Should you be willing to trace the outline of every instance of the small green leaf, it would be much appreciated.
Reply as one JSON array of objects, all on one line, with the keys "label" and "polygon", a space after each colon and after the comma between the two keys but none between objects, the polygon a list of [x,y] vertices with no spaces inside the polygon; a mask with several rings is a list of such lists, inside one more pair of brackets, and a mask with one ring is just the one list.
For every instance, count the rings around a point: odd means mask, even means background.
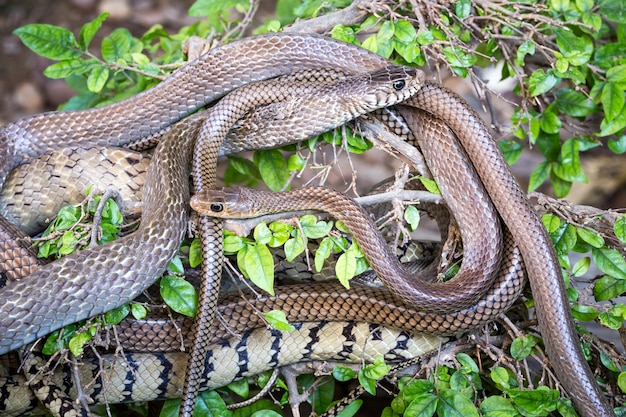
[{"label": "small green leaf", "polygon": [[621,254],[615,249],[604,248],[594,249],[592,251],[592,256],[595,264],[602,272],[621,280],[626,280],[626,262]]},{"label": "small green leaf", "polygon": [[101,27],[103,22],[109,16],[109,12],[101,13],[101,14],[93,20],[83,25],[80,31],[79,38],[79,44],[81,49],[85,51],[87,50],[93,38],[97,32]]},{"label": "small green leaf", "polygon": [[600,11],[606,18],[615,22],[625,24],[626,22],[626,5],[624,2],[611,0],[601,0],[599,3],[600,7]]},{"label": "small green leaf", "polygon": [[87,81],[87,86],[89,90],[94,93],[98,93],[101,92],[107,81],[110,73],[110,69],[105,66],[102,65],[98,66],[94,66],[91,70],[88,76]]},{"label": "small green leaf", "polygon": [[520,415],[510,399],[505,397],[497,396],[490,396],[481,402],[480,407],[481,414],[485,417],[516,417]]},{"label": "small green leaf", "polygon": [[295,327],[289,323],[284,312],[280,310],[272,310],[263,314],[268,322],[274,329],[282,331],[291,331],[295,330]]},{"label": "small green leaf", "polygon": [[572,314],[574,318],[580,321],[591,321],[595,320],[598,316],[598,312],[594,307],[576,304],[572,308]]},{"label": "small green leaf", "polygon": [[614,134],[620,131],[626,127],[626,105],[624,105],[621,110],[618,114],[614,116],[613,120],[609,121],[606,118],[601,121],[600,127],[601,131],[597,135],[601,137]]},{"label": "small green leaf", "polygon": [[435,181],[426,177],[422,176],[418,176],[419,179],[422,183],[426,189],[428,191],[434,194],[441,194],[441,192],[438,187]]},{"label": "small green leaf", "polygon": [[431,393],[424,393],[414,397],[404,411],[404,415],[409,416],[434,416],[437,409],[438,404],[439,400],[438,397]]},{"label": "small green leaf", "polygon": [[274,259],[266,245],[262,244],[257,244],[248,247],[245,256],[245,268],[249,279],[256,285],[267,292],[271,295],[274,295]]},{"label": "small green leaf", "polygon": [[291,262],[299,255],[304,252],[305,248],[308,243],[308,240],[305,235],[304,237],[298,228],[294,229],[295,236],[289,239],[285,242],[284,247],[285,254],[287,261]]},{"label": "small green leaf", "polygon": [[613,152],[616,154],[621,154],[625,152],[626,152],[626,135],[622,135],[619,139],[609,139],[608,144],[608,148]]},{"label": "small green leaf", "polygon": [[619,387],[622,392],[622,393],[626,393],[626,371],[622,372],[618,375],[618,381],[617,379],[618,385]]},{"label": "small green leaf", "polygon": [[408,43],[412,42],[415,38],[417,34],[414,26],[407,20],[399,20],[394,23],[394,34],[396,39],[404,43]]},{"label": "small green leaf", "polygon": [[315,253],[314,261],[315,271],[319,273],[322,269],[326,260],[330,257],[334,245],[333,241],[331,237],[324,237],[321,242]]},{"label": "small green leaf", "polygon": [[533,72],[529,78],[528,82],[529,84],[529,92],[532,97],[537,96],[543,94],[547,92],[560,82],[560,78],[553,75],[550,71],[546,73],[541,69]]},{"label": "small green leaf", "polygon": [[350,288],[349,280],[355,276],[357,264],[356,263],[356,258],[353,252],[347,251],[340,255],[336,262],[335,269],[336,274],[337,278],[344,287],[348,289]]},{"label": "small green leaf", "polygon": [[472,5],[470,0],[461,0],[456,3],[455,8],[455,14],[461,19],[463,19],[469,16],[471,12],[471,9]]},{"label": "small green leaf", "polygon": [[44,71],[45,76],[52,79],[62,79],[67,78],[73,75],[81,75],[92,70],[95,67],[101,65],[99,61],[95,59],[84,60],[82,59],[73,59],[71,60],[64,60],[48,66]]},{"label": "small green leaf", "polygon": [[404,219],[407,223],[410,231],[415,231],[419,225],[420,219],[420,214],[418,209],[414,205],[410,205],[405,208],[404,214]]},{"label": "small green leaf", "polygon": [[529,192],[534,191],[548,179],[551,171],[552,164],[548,161],[544,160],[537,165],[533,170],[529,178],[529,183],[528,188]]},{"label": "small green leaf", "polygon": [[450,389],[440,390],[439,399],[437,406],[437,413],[442,416],[451,415],[469,417],[480,417],[477,409],[473,402],[461,393]]},{"label": "small green leaf", "polygon": [[[202,256],[201,243],[200,239],[196,238],[192,240],[190,245],[189,256],[189,261],[191,268],[195,268],[201,264],[202,260]],[[225,242],[229,237],[228,235],[224,240]]]},{"label": "small green leaf", "polygon": [[81,332],[72,337],[69,341],[68,346],[73,355],[78,358],[81,357],[84,351],[84,345],[90,341],[94,337],[90,333],[86,332]]},{"label": "small green leaf", "polygon": [[275,149],[256,151],[255,156],[260,175],[262,179],[271,190],[276,192],[282,190],[290,177],[290,173],[287,166],[287,162],[281,152]]},{"label": "small green leaf", "polygon": [[127,303],[123,305],[105,313],[105,320],[107,324],[114,325],[119,324],[123,319],[127,317],[130,312],[130,307]]},{"label": "small green leaf", "polygon": [[580,228],[576,228],[576,232],[581,239],[590,245],[596,248],[601,248],[605,243],[603,238],[597,232],[582,228],[578,227]]},{"label": "small green leaf", "polygon": [[257,243],[266,245],[269,243],[273,236],[272,232],[269,228],[265,222],[261,222],[254,228],[253,235],[254,239]]},{"label": "small green leaf", "polygon": [[120,59],[124,57],[124,55],[130,52],[131,42],[132,36],[128,30],[123,28],[116,29],[109,35],[102,40],[101,49],[102,56],[105,61],[109,63],[115,63]]},{"label": "small green leaf", "polygon": [[497,143],[500,149],[504,155],[507,162],[510,165],[514,164],[519,158],[522,154],[523,148],[521,144],[517,140],[513,139],[506,139],[500,140]]},{"label": "small green leaf", "polygon": [[510,349],[512,357],[517,360],[522,360],[532,353],[536,343],[535,339],[527,335],[528,336],[524,336],[518,337],[512,342]]},{"label": "small green leaf", "polygon": [[584,257],[577,261],[576,263],[572,268],[572,275],[575,277],[579,277],[585,274],[589,270],[591,263],[591,261],[589,257]]},{"label": "small green leaf", "polygon": [[335,379],[342,382],[348,381],[353,379],[357,376],[355,371],[352,369],[347,367],[341,366],[335,366],[333,369],[332,374]]},{"label": "small green leaf", "polygon": [[576,117],[583,117],[594,113],[598,111],[598,107],[594,104],[592,100],[583,94],[568,88],[562,88],[557,91],[556,98],[557,98],[556,103],[557,108],[563,113]]},{"label": "small green leaf", "polygon": [[576,36],[571,30],[561,29],[556,29],[556,41],[559,48],[563,55],[570,64],[577,66],[586,64],[591,57],[594,50],[593,42],[590,36],[584,34],[580,36]]},{"label": "small green leaf", "polygon": [[601,100],[604,110],[605,118],[607,122],[613,121],[618,114],[622,111],[626,101],[626,92],[615,84],[613,83],[607,82],[602,89]]},{"label": "small green leaf", "polygon": [[43,57],[54,60],[71,60],[79,57],[83,54],[79,49],[74,34],[67,29],[56,26],[45,24],[29,24],[14,30],[13,34],[17,35],[24,44],[34,52]]},{"label": "small green leaf", "polygon": [[131,304],[131,313],[133,317],[137,320],[141,320],[146,317],[148,311],[145,306],[139,303],[135,302],[134,302],[132,303]]},{"label": "small green leaf", "polygon": [[601,278],[595,283],[593,290],[596,301],[605,301],[613,299],[621,295],[626,292],[626,280],[618,279],[614,277],[608,275]]},{"label": "small green leaf", "polygon": [[615,222],[613,228],[614,226],[614,232],[616,236],[622,243],[626,243],[626,215],[621,215]]},{"label": "small green leaf", "polygon": [[175,311],[179,313],[190,317],[194,317],[196,313],[198,302],[198,297],[195,288],[188,282],[181,278],[174,276],[163,276],[160,281],[160,293],[166,304]]},{"label": "small green leaf", "polygon": [[510,388],[510,382],[509,384],[510,377],[508,371],[504,368],[499,366],[495,366],[491,371],[490,376],[494,383],[496,383],[499,388]]},{"label": "small green leaf", "polygon": [[544,386],[532,390],[511,389],[506,391],[520,411],[522,415],[547,415],[550,411],[554,411],[556,409],[560,395],[560,392],[556,390],[551,390]]},{"label": "small green leaf", "polygon": [[305,215],[300,219],[300,223],[302,230],[306,236],[310,239],[317,239],[322,238],[328,235],[333,226],[333,221],[318,221],[315,215]]},{"label": "small green leaf", "polygon": [[519,66],[523,66],[524,62],[524,58],[527,54],[531,56],[535,54],[535,43],[531,40],[527,38],[518,48],[515,63]]}]

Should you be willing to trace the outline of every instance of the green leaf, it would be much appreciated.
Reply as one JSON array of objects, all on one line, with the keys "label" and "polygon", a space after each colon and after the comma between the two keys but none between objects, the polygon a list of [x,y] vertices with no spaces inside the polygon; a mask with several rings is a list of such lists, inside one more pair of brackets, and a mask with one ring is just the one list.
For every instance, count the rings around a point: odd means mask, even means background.
[{"label": "green leaf", "polygon": [[270,190],[277,192],[283,189],[290,177],[290,173],[287,166],[287,163],[281,152],[275,149],[268,150],[258,151],[255,154],[260,175],[263,180]]},{"label": "green leaf", "polygon": [[576,263],[572,268],[572,275],[575,277],[579,277],[585,274],[589,270],[591,263],[591,259],[588,257],[584,257],[577,261]]},{"label": "green leaf", "polygon": [[305,236],[310,239],[317,239],[322,238],[328,235],[333,226],[333,221],[318,221],[315,215],[304,215],[300,220],[300,224]]},{"label": "green leaf", "polygon": [[330,257],[334,245],[333,241],[331,237],[324,237],[321,242],[315,253],[314,260],[315,271],[320,272],[323,268],[325,261]]},{"label": "green leaf", "polygon": [[626,371],[619,373],[617,382],[619,387],[622,392],[622,393],[626,393]]},{"label": "green leaf", "polygon": [[353,379],[356,377],[356,373],[353,369],[346,367],[338,365],[333,368],[332,374],[335,379],[342,382],[348,381]]},{"label": "green leaf", "polygon": [[547,74],[541,69],[533,72],[529,78],[528,82],[529,84],[529,92],[532,97],[537,96],[543,94],[547,92],[560,82],[560,78],[553,75],[550,70]]},{"label": "green leaf", "polygon": [[481,402],[480,407],[481,414],[485,417],[516,417],[520,415],[510,399],[499,396],[490,396]]},{"label": "green leaf", "polygon": [[224,401],[218,393],[214,391],[204,391],[199,393],[194,412],[201,416],[213,416],[228,417],[232,416],[232,412],[228,410]]},{"label": "green leaf", "polygon": [[616,236],[622,243],[626,243],[626,215],[621,215],[615,222],[613,228],[614,228],[614,232]]},{"label": "green leaf", "polygon": [[422,183],[426,189],[428,191],[434,194],[441,194],[441,192],[438,187],[435,181],[426,177],[422,176],[418,176],[419,179]]},{"label": "green leaf", "polygon": [[249,0],[196,0],[190,8],[188,12],[190,16],[202,17],[207,16],[218,16],[223,10],[231,8],[240,4],[247,4]]},{"label": "green leaf", "polygon": [[461,19],[463,19],[469,16],[471,12],[471,9],[472,5],[470,0],[461,0],[456,3],[455,8],[455,14]]},{"label": "green leaf", "polygon": [[626,90],[626,65],[618,65],[620,66],[615,66],[607,70],[606,79],[607,83],[611,83],[615,85],[623,90]]},{"label": "green leaf", "polygon": [[594,307],[576,304],[572,308],[572,314],[575,319],[582,321],[591,321],[595,320],[598,316],[598,312]]},{"label": "green leaf", "polygon": [[347,251],[342,254],[338,258],[335,266],[335,270],[336,276],[339,281],[345,288],[349,289],[350,287],[349,280],[355,276],[357,264],[356,262],[356,258],[353,252]]},{"label": "green leaf", "polygon": [[597,135],[601,137],[614,134],[618,132],[626,127],[626,104],[618,114],[614,116],[614,119],[610,121],[603,119],[600,125],[601,132]]},{"label": "green leaf", "polygon": [[416,39],[419,44],[422,45],[426,46],[432,44],[435,40],[433,33],[429,30],[422,30],[418,33],[417,34]]},{"label": "green leaf", "polygon": [[81,357],[84,351],[84,345],[90,341],[94,337],[90,333],[86,332],[81,332],[72,337],[69,341],[68,346],[73,355],[78,358]]},{"label": "green leaf", "polygon": [[308,238],[302,234],[297,227],[294,231],[295,236],[289,239],[285,242],[284,247],[285,254],[287,261],[291,262],[299,255],[304,252],[305,248],[308,243]]},{"label": "green leaf", "polygon": [[613,83],[607,82],[602,89],[601,100],[604,110],[605,116],[604,116],[607,122],[611,122],[621,111],[624,106],[626,99],[626,92],[615,84]]},{"label": "green leaf", "polygon": [[555,174],[553,169],[550,174],[550,178],[555,194],[558,198],[564,198],[568,194],[571,189],[572,183],[571,181],[565,180]]},{"label": "green leaf", "polygon": [[475,405],[465,396],[461,393],[450,389],[440,390],[439,399],[437,406],[437,413],[442,416],[448,415],[452,416],[475,417],[479,417],[478,411]]},{"label": "green leaf", "polygon": [[604,246],[604,239],[597,232],[590,230],[578,227],[576,231],[579,237],[584,241],[590,245],[596,248],[600,248]]},{"label": "green leaf", "polygon": [[425,393],[415,396],[410,403],[406,408],[403,415],[410,416],[434,416],[438,405],[439,401],[438,397],[431,393]]},{"label": "green leaf", "polygon": [[179,313],[193,318],[197,312],[198,298],[195,288],[188,282],[181,278],[174,276],[163,276],[160,281],[160,293],[166,304],[175,311]]},{"label": "green leaf", "polygon": [[[246,246],[245,239],[239,236],[233,235],[226,235],[224,238],[224,252],[230,255],[234,254],[238,252]],[[190,250],[190,265],[194,268],[200,264],[201,259],[192,263],[191,260],[192,250]],[[192,243],[192,247],[197,246],[200,252],[200,243],[201,243],[199,239],[194,239]]]},{"label": "green leaf", "polygon": [[274,262],[273,257],[265,244],[257,244],[248,247],[245,256],[245,268],[249,279],[256,285],[267,292],[271,295],[274,295],[274,291],[273,287],[274,283]]},{"label": "green leaf", "polygon": [[529,182],[528,189],[530,193],[535,190],[547,180],[549,176],[551,171],[552,163],[544,160],[537,165],[533,170],[529,178]]},{"label": "green leaf", "polygon": [[132,36],[128,30],[123,28],[116,29],[109,35],[102,40],[101,49],[102,56],[105,61],[109,63],[115,63],[124,57],[124,55],[130,52],[131,42]]},{"label": "green leaf", "polygon": [[571,30],[561,29],[556,29],[556,41],[559,48],[563,55],[570,64],[577,66],[586,64],[591,57],[594,50],[593,42],[590,36],[584,34],[580,36],[576,36]]},{"label": "green leaf", "polygon": [[547,415],[547,413],[555,410],[557,406],[560,395],[559,391],[549,389],[546,387],[540,387],[534,390],[527,390],[511,389],[506,391],[523,415]]},{"label": "green leaf", "polygon": [[510,384],[509,382],[510,378],[509,373],[506,369],[500,366],[496,366],[491,370],[490,374],[491,378],[497,385],[500,389],[505,388],[510,388]]},{"label": "green leaf", "polygon": [[101,92],[109,77],[110,70],[107,66],[99,65],[101,66],[94,66],[90,72],[87,81],[87,85],[90,92],[97,93]]},{"label": "green leaf", "polygon": [[295,330],[295,327],[289,323],[284,312],[280,310],[272,310],[263,314],[268,322],[274,329],[282,331],[291,331]]},{"label": "green leaf", "polygon": [[519,158],[522,154],[523,148],[521,144],[517,140],[513,139],[505,139],[503,140],[498,140],[497,144],[504,155],[508,164],[511,165],[515,163]]},{"label": "green leaf", "polygon": [[534,348],[536,344],[536,340],[532,337],[528,335],[524,336],[518,337],[512,342],[510,349],[512,357],[517,360],[522,360],[532,353]]},{"label": "green leaf", "polygon": [[88,48],[93,38],[97,32],[101,27],[103,22],[109,16],[109,12],[101,13],[101,14],[93,20],[83,25],[80,31],[79,38],[79,45],[82,50],[86,51]]},{"label": "green leaf", "polygon": [[404,43],[408,43],[413,41],[417,34],[414,26],[407,20],[399,20],[394,23],[394,34],[396,39]]},{"label": "green leaf", "polygon": [[143,305],[136,302],[132,302],[134,303],[131,303],[131,313],[133,317],[137,320],[141,320],[147,316],[147,308]]},{"label": "green leaf", "polygon": [[114,325],[119,324],[123,319],[127,317],[130,312],[130,307],[127,303],[123,305],[105,313],[104,317],[107,324]]},{"label": "green leaf", "polygon": [[67,78],[73,75],[81,75],[91,70],[95,67],[102,65],[97,59],[82,60],[84,59],[73,59],[71,60],[64,60],[49,66],[43,72],[46,77],[53,79],[62,79]]},{"label": "green leaf", "polygon": [[254,228],[253,235],[255,241],[260,244],[264,244],[268,245],[273,236],[272,232],[269,228],[265,222],[261,222]]},{"label": "green leaf", "polygon": [[594,104],[592,100],[583,94],[568,88],[562,88],[557,91],[556,98],[556,106],[561,112],[574,117],[583,117],[594,113],[598,111],[598,107]]},{"label": "green leaf", "polygon": [[626,292],[626,280],[618,279],[614,277],[608,275],[601,278],[595,283],[593,291],[596,301],[605,301],[613,299],[621,295]]},{"label": "green leaf", "polygon": [[83,54],[78,47],[74,34],[67,29],[56,26],[45,24],[29,24],[14,30],[13,34],[17,35],[24,44],[34,52],[43,57],[54,60],[71,60],[79,57]]},{"label": "green leaf", "polygon": [[616,154],[621,154],[625,152],[626,152],[626,135],[622,135],[619,139],[609,139],[608,144],[608,148],[613,152]]},{"label": "green leaf", "polygon": [[337,414],[337,417],[351,417],[355,415],[361,407],[363,403],[363,399],[357,399],[353,401],[341,411]]},{"label": "green leaf", "polygon": [[604,15],[608,19],[618,23],[626,24],[626,5],[623,1],[607,0],[601,0],[599,3],[600,9],[600,13]]},{"label": "green leaf", "polygon": [[615,249],[604,248],[594,249],[592,251],[592,256],[595,264],[602,272],[621,280],[626,280],[626,262],[621,254]]},{"label": "green leaf", "polygon": [[410,205],[405,208],[404,214],[404,219],[407,223],[410,231],[415,231],[419,225],[420,219],[420,214],[418,209],[414,205]]},{"label": "green leaf", "polygon": [[552,167],[552,172],[560,178],[567,181],[574,182],[587,182],[587,178],[582,169],[580,162],[579,153],[580,145],[574,137],[565,141],[562,146],[560,155],[559,162]]}]

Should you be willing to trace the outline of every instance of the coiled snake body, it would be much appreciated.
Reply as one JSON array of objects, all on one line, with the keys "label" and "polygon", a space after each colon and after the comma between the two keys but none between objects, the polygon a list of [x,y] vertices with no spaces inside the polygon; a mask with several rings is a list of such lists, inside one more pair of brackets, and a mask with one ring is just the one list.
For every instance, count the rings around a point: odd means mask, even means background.
[{"label": "coiled snake body", "polygon": [[[244,83],[305,68],[344,65],[349,69],[372,70],[383,65],[383,60],[350,46],[316,37],[288,35],[275,35],[244,40],[213,52],[176,74],[172,82],[113,106],[90,111],[39,116],[7,126],[1,131],[0,156],[10,163],[0,169],[2,182],[10,168],[39,153],[32,145],[39,140],[46,146],[50,142],[57,146],[75,143],[74,134],[93,138],[94,143],[104,145],[119,144],[141,137],[158,134],[174,122],[227,91]],[[596,386],[581,353],[569,314],[558,264],[544,229],[513,179],[497,148],[476,116],[459,103],[458,99],[432,84],[409,103],[442,117],[459,136],[496,206],[519,245],[528,268],[538,314],[548,350],[561,380],[571,395],[580,413],[584,415],[613,415]],[[136,293],[137,289],[126,291],[127,286],[133,287],[135,279],[156,276],[158,271],[141,270],[131,277],[114,269],[111,276],[94,283],[79,282],[76,303],[96,304],[102,301],[84,291],[87,286],[112,287],[106,284],[113,280],[122,284],[114,289],[104,306],[77,312],[71,304],[67,306],[69,317],[65,322],[71,322],[109,309]],[[61,277],[70,275],[75,270],[88,268],[97,260],[99,269],[124,263],[128,255],[126,248],[118,252],[110,252],[100,258],[81,254],[61,267],[51,267],[49,272]],[[172,145],[177,152],[172,155],[164,151],[158,157],[163,163],[156,175],[169,179],[186,194],[185,180],[166,171],[185,164],[186,150]],[[178,225],[184,224],[186,209],[175,200],[164,210],[154,210],[154,215]],[[74,298],[56,283],[39,292],[40,287],[14,287],[9,291],[33,294],[40,300],[49,300],[49,294],[64,294],[69,300]],[[46,309],[50,306],[37,306],[37,301],[8,303],[2,313],[4,317],[24,307],[28,314],[37,314],[37,309]],[[167,88],[182,82],[181,92],[192,98],[181,103],[173,103]],[[146,183],[144,207],[159,206],[163,200]],[[144,102],[157,103],[169,114],[156,122],[145,123],[155,119],[153,106],[144,106]],[[227,81],[215,75],[236,74],[236,78]],[[148,228],[160,223],[155,219],[147,217]],[[479,141],[474,138],[476,131],[482,129],[483,135]],[[4,351],[23,343],[9,342]],[[183,226],[173,234],[173,240],[178,240]],[[1,341],[12,340],[13,334],[4,334]],[[233,58],[234,54],[247,55],[248,60]],[[168,246],[160,241],[152,242],[159,248]],[[151,231],[150,235],[162,237],[162,232]],[[494,169],[500,177],[494,181]],[[171,256],[158,254],[169,261]],[[27,328],[24,332],[29,334],[34,328]],[[44,319],[44,326],[51,325]]]}]

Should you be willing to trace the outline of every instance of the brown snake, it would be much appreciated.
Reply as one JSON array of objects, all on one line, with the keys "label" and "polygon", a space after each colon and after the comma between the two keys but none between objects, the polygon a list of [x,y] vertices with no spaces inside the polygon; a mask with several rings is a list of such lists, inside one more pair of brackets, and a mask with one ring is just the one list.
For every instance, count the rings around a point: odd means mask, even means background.
[{"label": "brown snake", "polygon": [[[536,302],[538,315],[550,356],[553,360],[559,377],[573,398],[580,413],[584,415],[613,415],[596,387],[589,370],[582,359],[570,318],[561,280],[560,271],[544,229],[511,176],[497,148],[474,114],[460,105],[458,99],[436,86],[429,85],[410,103],[431,112],[443,118],[459,136],[476,167],[490,195],[521,248],[527,265]],[[28,140],[24,140],[18,129],[32,121],[35,125],[49,116],[41,116],[13,125],[3,131],[11,147],[0,146],[3,160],[13,160],[13,153],[7,149],[15,149],[16,164],[35,154]],[[112,114],[103,116],[100,109],[83,114],[97,119],[92,124],[97,136],[102,136],[110,129],[117,131],[118,122],[104,126],[99,120],[120,120],[135,112],[126,108],[120,112],[119,106]],[[177,106],[171,119],[154,126],[143,127],[134,137],[155,134],[165,128],[168,124],[190,112],[191,106]],[[322,53],[314,48],[310,49],[306,39],[297,43],[295,49],[302,48],[317,58],[328,55],[328,51]],[[76,127],[87,126],[72,114],[62,113],[60,125],[73,126],[74,120],[79,120]],[[258,38],[261,44],[294,40],[292,34],[273,37]],[[60,129],[51,129],[48,124],[27,134],[36,136],[50,132],[50,137],[55,137]],[[271,69],[278,68],[275,62],[283,62],[290,67],[299,63],[275,56],[271,58]],[[246,40],[238,43],[253,50],[248,53],[256,58],[258,54],[253,47],[254,41]],[[376,60],[361,58],[354,65],[364,67],[364,61],[375,67]],[[247,82],[246,76],[268,70],[254,67],[246,73],[242,82]],[[216,86],[211,93],[215,96],[223,93],[222,86]],[[340,61],[346,59],[339,47],[336,58]],[[142,115],[137,117],[137,126],[143,126],[144,110]],[[204,65],[208,73],[220,64]],[[486,149],[474,149],[472,143],[478,143]],[[492,169],[500,175],[498,180],[493,180]],[[478,141],[473,136],[482,129],[482,135]],[[322,38],[311,38],[314,44]],[[478,130],[468,132],[472,126]],[[459,132],[467,133],[465,139]],[[145,100],[143,96],[135,104]],[[559,299],[551,299],[555,293]],[[161,96],[162,100],[167,101],[167,97]],[[318,64],[324,67],[328,62]],[[53,118],[53,126],[58,122]],[[212,99],[202,98],[206,102]],[[106,138],[104,144],[110,142]],[[191,98],[196,96],[188,93]]]}]

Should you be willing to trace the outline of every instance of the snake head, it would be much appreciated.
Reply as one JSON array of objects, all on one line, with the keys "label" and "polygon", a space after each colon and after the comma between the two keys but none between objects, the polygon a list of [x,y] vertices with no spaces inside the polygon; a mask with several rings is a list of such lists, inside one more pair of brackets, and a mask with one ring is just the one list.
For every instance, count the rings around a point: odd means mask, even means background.
[{"label": "snake head", "polygon": [[410,67],[394,65],[390,65],[368,74],[369,78],[368,82],[363,84],[365,89],[362,97],[365,108],[371,110],[394,105],[407,99],[416,93],[424,83],[425,77],[423,71]]}]

